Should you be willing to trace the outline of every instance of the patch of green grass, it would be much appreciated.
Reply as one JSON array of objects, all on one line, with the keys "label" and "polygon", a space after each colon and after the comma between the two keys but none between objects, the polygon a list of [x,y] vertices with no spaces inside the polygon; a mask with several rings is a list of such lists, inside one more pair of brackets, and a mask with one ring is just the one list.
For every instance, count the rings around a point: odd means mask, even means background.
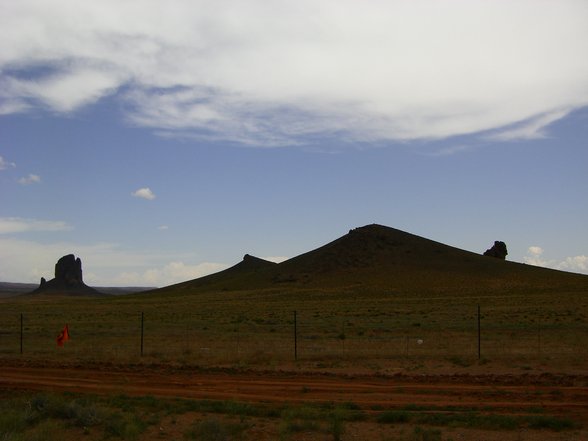
[{"label": "patch of green grass", "polygon": [[62,437],[61,434],[63,429],[58,421],[52,420],[45,420],[40,423],[30,430],[24,438],[27,441],[61,441]]},{"label": "patch of green grass", "polygon": [[490,414],[482,414],[475,412],[462,412],[458,413],[442,412],[422,412],[411,409],[413,411],[403,410],[383,411],[377,418],[377,422],[384,424],[410,423],[437,426],[463,427],[490,430],[513,430],[522,427],[528,427],[532,429],[548,429],[556,431],[569,430],[573,429],[577,427],[572,420],[557,417],[542,415],[521,416]]},{"label": "patch of green grass", "polygon": [[529,428],[534,429],[548,429],[556,431],[569,430],[576,428],[577,426],[574,422],[568,419],[564,419],[557,417],[548,416],[540,415],[536,415],[527,417],[525,417]]},{"label": "patch of green grass", "polygon": [[16,409],[2,408],[0,411],[0,439],[3,440],[5,439],[10,440],[14,436],[22,432],[27,428],[28,424],[27,420],[28,420],[26,412]]},{"label": "patch of green grass", "polygon": [[197,411],[240,416],[271,417],[279,417],[282,409],[260,405],[256,405],[232,401],[196,400],[181,400],[183,407],[186,411]]},{"label": "patch of green grass", "polygon": [[50,441],[54,439],[59,440],[62,431],[72,427],[79,427],[87,431],[89,427],[102,427],[107,438],[112,436],[131,441],[137,439],[146,428],[148,423],[144,421],[135,409],[128,411],[129,406],[124,410],[112,410],[112,406],[105,406],[103,399],[92,397],[76,398],[69,394],[37,394],[3,401],[0,407],[0,440],[41,440]]},{"label": "patch of green grass", "polygon": [[104,430],[105,436],[114,436],[131,441],[136,440],[142,434],[148,425],[137,416],[132,414],[130,415],[117,412],[112,412],[104,421]]},{"label": "patch of green grass", "polygon": [[70,398],[66,395],[50,395],[40,394],[32,397],[28,403],[29,421],[36,422],[51,418],[66,421],[71,424],[78,427],[86,427],[93,426],[100,423],[104,418],[102,410],[87,398],[79,399],[74,399]]},{"label": "patch of green grass", "polygon": [[160,412],[169,415],[181,414],[189,412],[205,412],[241,416],[272,417],[279,417],[281,412],[280,408],[272,407],[261,405],[256,405],[229,400],[224,401],[210,400],[170,399],[162,399],[151,397],[130,397],[123,395],[119,395],[114,398],[106,399],[109,406],[116,407],[122,410],[128,411],[139,408],[153,412]]},{"label": "patch of green grass", "polygon": [[281,439],[287,439],[292,433],[307,432],[320,432],[329,433],[335,441],[340,440],[345,430],[345,422],[350,421],[366,420],[367,416],[355,403],[344,403],[341,405],[335,405],[332,403],[325,403],[321,405],[310,405],[284,408],[281,415],[282,421],[280,431]]},{"label": "patch of green grass", "polygon": [[297,419],[293,420],[287,419],[282,422],[280,428],[280,435],[282,439],[294,433],[307,432],[316,432],[321,430],[321,426],[317,421],[313,420],[301,420]]},{"label": "patch of green grass", "polygon": [[243,422],[222,422],[217,419],[211,418],[193,423],[189,430],[184,433],[184,437],[189,440],[208,441],[214,441],[237,440],[242,438],[244,431],[250,426]]},{"label": "patch of green grass", "polygon": [[386,411],[381,413],[377,418],[377,422],[385,424],[408,423],[411,418],[411,416],[408,412],[400,410],[395,410],[391,411]]},{"label": "patch of green grass", "polygon": [[458,356],[453,356],[448,358],[447,357],[447,361],[451,362],[453,365],[461,367],[467,367],[471,366],[471,362],[468,361]]},{"label": "patch of green grass", "polygon": [[289,407],[283,410],[281,416],[283,419],[290,420],[296,419],[307,420],[316,420],[323,419],[326,414],[325,410],[314,406],[301,406],[299,407]]},{"label": "patch of green grass", "polygon": [[436,429],[432,429],[422,428],[418,425],[414,430],[409,439],[411,441],[442,441],[442,434],[440,430]]},{"label": "patch of green grass", "polygon": [[340,441],[341,437],[344,432],[344,424],[342,419],[338,412],[334,412],[331,418],[330,425],[330,431],[333,437],[333,441]]}]

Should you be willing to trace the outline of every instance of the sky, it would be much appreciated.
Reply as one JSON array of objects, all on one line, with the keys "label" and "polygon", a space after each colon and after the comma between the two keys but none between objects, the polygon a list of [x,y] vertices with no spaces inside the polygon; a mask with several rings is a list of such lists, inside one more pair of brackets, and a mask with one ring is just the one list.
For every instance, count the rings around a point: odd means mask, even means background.
[{"label": "sky", "polygon": [[0,0],[0,281],[37,283],[41,277],[52,278],[56,261],[66,253],[82,258],[85,282],[93,286],[164,286],[209,274],[238,263],[245,253],[280,262],[318,247],[362,225],[378,223],[481,254],[498,239],[508,244],[507,260],[588,274],[588,2],[584,0],[440,1],[260,0],[139,0],[84,2],[77,0]]}]

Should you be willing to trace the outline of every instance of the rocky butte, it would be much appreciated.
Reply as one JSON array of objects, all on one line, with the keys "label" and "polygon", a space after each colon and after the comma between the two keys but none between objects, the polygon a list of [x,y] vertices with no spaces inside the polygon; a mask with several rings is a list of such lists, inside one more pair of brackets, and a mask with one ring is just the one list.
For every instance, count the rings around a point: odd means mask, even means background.
[{"label": "rocky butte", "polygon": [[55,278],[48,281],[41,277],[40,286],[30,294],[57,293],[69,295],[100,295],[100,292],[88,286],[83,282],[82,269],[82,263],[80,257],[76,258],[72,253],[59,259],[55,266]]},{"label": "rocky butte", "polygon": [[489,249],[488,249],[482,254],[485,256],[493,257],[498,258],[503,260],[505,259],[507,254],[508,254],[506,245],[504,242],[500,241],[495,241],[493,246]]}]

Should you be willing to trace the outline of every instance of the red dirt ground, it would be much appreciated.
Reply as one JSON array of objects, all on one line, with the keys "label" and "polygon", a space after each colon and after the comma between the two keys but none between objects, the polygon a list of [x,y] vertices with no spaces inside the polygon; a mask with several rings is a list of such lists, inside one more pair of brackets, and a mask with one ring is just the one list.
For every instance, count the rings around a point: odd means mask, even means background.
[{"label": "red dirt ground", "polygon": [[588,422],[588,376],[576,375],[531,374],[477,375],[422,375],[360,376],[282,372],[270,372],[227,370],[204,370],[163,366],[125,366],[103,365],[80,366],[66,365],[19,365],[0,362],[0,388],[63,391],[103,394],[117,393],[198,399],[229,400],[253,402],[352,402],[365,409],[375,408],[392,409],[410,404],[435,407],[454,406],[511,413],[533,407],[541,407],[550,414],[565,415]]},{"label": "red dirt ground", "polygon": [[64,365],[38,365],[0,362],[0,388],[51,391],[64,391],[99,394],[151,395],[157,397],[177,397],[193,399],[230,400],[250,402],[281,403],[309,403],[316,402],[353,403],[363,409],[392,409],[411,405],[424,406],[430,408],[453,406],[468,409],[507,414],[526,413],[528,409],[541,407],[546,414],[563,416],[582,423],[588,422],[588,376],[582,375],[529,374],[477,375],[407,375],[375,376],[299,373],[274,371],[268,372],[229,370],[205,370],[164,366]]}]

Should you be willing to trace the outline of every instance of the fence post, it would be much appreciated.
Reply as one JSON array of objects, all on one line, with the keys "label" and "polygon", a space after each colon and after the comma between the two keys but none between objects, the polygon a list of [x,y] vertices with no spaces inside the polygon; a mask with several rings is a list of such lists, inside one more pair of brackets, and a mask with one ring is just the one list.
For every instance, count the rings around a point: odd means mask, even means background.
[{"label": "fence post", "polygon": [[140,356],[143,357],[144,353],[144,312],[141,312],[141,331],[140,350]]},{"label": "fence post", "polygon": [[482,359],[481,358],[481,320],[480,305],[478,304],[477,324],[478,332],[478,360]]},{"label": "fence post", "polygon": [[20,316],[20,353],[22,356],[23,352],[23,313],[21,313]]}]

